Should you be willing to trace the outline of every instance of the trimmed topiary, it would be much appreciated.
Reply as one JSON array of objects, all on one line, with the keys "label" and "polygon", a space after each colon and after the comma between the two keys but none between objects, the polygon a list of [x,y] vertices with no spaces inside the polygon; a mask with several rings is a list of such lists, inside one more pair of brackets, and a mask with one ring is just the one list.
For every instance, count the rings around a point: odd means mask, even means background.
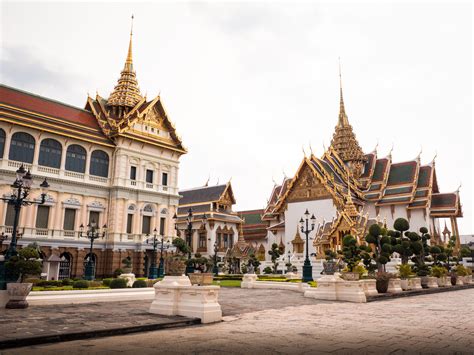
[{"label": "trimmed topiary", "polygon": [[85,289],[89,288],[89,282],[86,280],[80,280],[73,282],[73,288],[76,289]]},{"label": "trimmed topiary", "polygon": [[143,288],[147,287],[147,282],[144,280],[137,280],[133,283],[132,288]]},{"label": "trimmed topiary", "polygon": [[71,279],[67,278],[62,280],[61,279],[62,286],[69,286],[73,284],[73,281]]},{"label": "trimmed topiary", "polygon": [[111,281],[109,287],[112,289],[127,288],[127,280],[123,278],[116,278]]},{"label": "trimmed topiary", "polygon": [[409,230],[409,223],[406,219],[402,218],[397,218],[395,221],[393,227],[394,225],[395,230],[396,230],[402,233]]},{"label": "trimmed topiary", "polygon": [[102,285],[105,286],[110,287],[110,283],[112,282],[113,278],[106,278],[102,280]]}]

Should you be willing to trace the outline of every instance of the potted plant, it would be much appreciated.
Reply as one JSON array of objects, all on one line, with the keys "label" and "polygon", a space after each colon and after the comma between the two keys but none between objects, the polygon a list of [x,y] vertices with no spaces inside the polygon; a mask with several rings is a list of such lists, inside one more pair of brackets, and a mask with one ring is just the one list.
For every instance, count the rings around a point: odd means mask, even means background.
[{"label": "potted plant", "polygon": [[460,264],[458,266],[457,264],[455,271],[457,278],[457,284],[460,285],[466,284],[465,279],[466,276],[468,276],[468,272],[466,267],[464,265]]},{"label": "potted plant", "polygon": [[359,280],[359,273],[354,270],[361,260],[360,253],[366,249],[363,245],[361,249],[357,244],[357,240],[351,235],[344,236],[342,241],[343,247],[341,254],[344,262],[345,262],[347,271],[342,272],[342,276],[345,280],[350,281],[354,281]]},{"label": "potted plant", "polygon": [[195,272],[188,275],[192,284],[203,285],[212,285],[213,277],[212,273],[207,273],[208,270],[212,262],[207,258],[203,256],[199,253],[196,253],[195,256],[187,261],[187,264],[193,266]]},{"label": "potted plant", "polygon": [[186,267],[186,261],[185,256],[189,251],[189,247],[183,239],[178,237],[173,240],[173,244],[176,248],[176,254],[169,257],[167,262],[168,270],[166,274],[172,276],[181,276],[185,273]]},{"label": "potted plant", "polygon": [[404,290],[408,290],[410,289],[409,280],[410,277],[414,276],[411,265],[407,264],[402,264],[397,266],[399,273],[400,279],[400,285],[403,291]]},{"label": "potted plant", "polygon": [[334,251],[327,249],[329,250],[325,250],[325,260],[323,263],[323,273],[326,275],[334,275],[338,268],[337,261],[336,263],[335,259],[337,255]]},{"label": "potted plant", "polygon": [[390,279],[392,278],[392,275],[389,273],[383,271],[381,272],[377,272],[376,275],[376,288],[378,293],[386,293],[388,289]]},{"label": "potted plant", "polygon": [[431,267],[431,274],[432,276],[437,278],[437,281],[438,287],[443,287],[447,286],[447,277],[448,271],[445,267],[436,265],[435,265]]},{"label": "potted plant", "polygon": [[388,231],[377,224],[372,224],[369,229],[369,233],[366,235],[365,239],[368,244],[372,244],[374,251],[373,258],[376,262],[377,266],[377,271],[382,272],[386,271],[385,266],[390,260],[391,255],[393,251],[392,248],[392,237],[388,235]]},{"label": "potted plant", "polygon": [[16,282],[7,284],[7,292],[9,296],[9,300],[5,307],[13,309],[18,309],[27,308],[28,306],[26,299],[32,288],[33,284],[24,282],[26,278],[32,278],[40,276],[42,268],[42,266],[39,253],[37,249],[33,244],[20,250],[17,255],[11,257],[5,264],[6,271],[8,275],[9,279],[16,279]]},{"label": "potted plant", "polygon": [[123,265],[122,269],[124,274],[127,274],[132,273],[132,262],[130,258],[129,257],[122,259],[122,265]]}]

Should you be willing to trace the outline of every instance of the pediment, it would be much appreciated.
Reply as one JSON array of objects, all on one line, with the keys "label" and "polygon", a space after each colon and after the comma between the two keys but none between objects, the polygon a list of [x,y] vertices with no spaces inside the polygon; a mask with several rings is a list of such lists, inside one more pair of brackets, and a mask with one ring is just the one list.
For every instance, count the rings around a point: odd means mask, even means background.
[{"label": "pediment", "polygon": [[296,202],[316,200],[323,199],[332,199],[332,196],[328,190],[328,189],[314,173],[306,162],[299,172],[294,182],[291,187],[287,197],[287,203]]}]

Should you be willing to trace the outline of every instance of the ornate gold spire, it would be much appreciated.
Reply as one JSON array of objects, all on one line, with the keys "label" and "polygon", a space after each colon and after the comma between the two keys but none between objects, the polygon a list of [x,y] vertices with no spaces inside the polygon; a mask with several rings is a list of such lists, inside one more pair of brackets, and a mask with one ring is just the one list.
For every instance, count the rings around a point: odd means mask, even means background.
[{"label": "ornate gold spire", "polygon": [[349,123],[345,109],[343,97],[342,82],[341,67],[339,62],[340,90],[340,106],[338,122],[335,129],[331,142],[331,146],[338,154],[344,162],[348,164],[355,177],[359,177],[362,172],[363,163],[366,159],[353,131],[352,127]]},{"label": "ornate gold spire", "polygon": [[120,77],[116,86],[108,99],[107,105],[122,108],[122,110],[118,110],[116,114],[121,115],[122,111],[125,113],[143,99],[141,95],[136,77],[136,74],[133,68],[132,47],[133,25],[133,14],[132,17],[132,22],[130,36],[129,46],[125,64]]},{"label": "ornate gold spire", "polygon": [[351,194],[349,175],[348,178],[348,193],[346,201],[344,208],[344,212],[347,213],[345,214],[351,218],[355,218],[359,216],[359,214],[355,205],[353,202]]}]

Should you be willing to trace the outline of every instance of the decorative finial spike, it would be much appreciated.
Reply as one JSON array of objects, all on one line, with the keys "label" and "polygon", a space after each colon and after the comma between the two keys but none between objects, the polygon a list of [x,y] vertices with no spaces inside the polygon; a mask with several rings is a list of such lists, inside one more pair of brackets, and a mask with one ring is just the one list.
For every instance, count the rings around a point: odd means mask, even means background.
[{"label": "decorative finial spike", "polygon": [[131,20],[131,27],[130,36],[134,35],[133,34],[133,24],[134,16],[132,13]]},{"label": "decorative finial spike", "polygon": [[313,155],[313,150],[311,144],[311,142],[309,142],[309,145],[311,156]]},{"label": "decorative finial spike", "polygon": [[306,158],[306,153],[304,147],[304,145],[302,145],[302,149],[304,157]]},{"label": "decorative finial spike", "polygon": [[349,125],[348,119],[346,113],[345,114],[345,109],[343,97],[342,80],[342,74],[340,56],[339,59],[339,68],[340,88],[340,108],[338,124],[341,127]]}]

